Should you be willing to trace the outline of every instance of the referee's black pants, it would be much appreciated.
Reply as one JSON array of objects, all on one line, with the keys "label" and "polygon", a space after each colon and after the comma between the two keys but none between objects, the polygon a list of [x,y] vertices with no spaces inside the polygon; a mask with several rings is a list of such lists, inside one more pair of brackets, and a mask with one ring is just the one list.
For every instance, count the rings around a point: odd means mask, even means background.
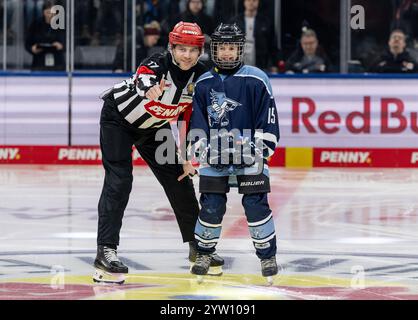
[{"label": "referee's black pants", "polygon": [[120,232],[124,212],[127,205],[132,187],[133,176],[132,153],[132,145],[136,147],[141,156],[149,166],[163,188],[174,211],[181,233],[184,242],[194,241],[194,230],[199,212],[199,208],[192,181],[188,176],[179,182],[177,178],[183,174],[182,164],[158,164],[155,158],[155,151],[162,141],[155,141],[156,129],[137,129],[130,125],[119,113],[113,99],[107,98],[104,103],[100,120],[100,142],[102,154],[102,160],[105,171],[104,183],[98,206],[98,228],[97,245],[119,245]]}]

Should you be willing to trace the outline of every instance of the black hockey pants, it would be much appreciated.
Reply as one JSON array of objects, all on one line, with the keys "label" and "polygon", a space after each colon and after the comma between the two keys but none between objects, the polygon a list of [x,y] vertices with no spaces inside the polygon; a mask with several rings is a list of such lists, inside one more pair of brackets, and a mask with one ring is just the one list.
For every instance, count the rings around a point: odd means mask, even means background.
[{"label": "black hockey pants", "polygon": [[112,98],[106,98],[101,114],[100,123],[100,141],[103,165],[105,170],[105,176],[104,183],[98,206],[98,226],[97,245],[118,245],[123,216],[132,187],[133,176],[132,153],[132,146],[135,145],[141,156],[149,166],[163,188],[174,211],[181,233],[184,242],[194,241],[194,230],[199,211],[199,208],[192,181],[188,176],[179,182],[177,178],[183,174],[182,164],[158,164],[155,158],[155,151],[162,142],[155,140],[156,130],[148,129],[138,129],[133,127],[120,115]]}]

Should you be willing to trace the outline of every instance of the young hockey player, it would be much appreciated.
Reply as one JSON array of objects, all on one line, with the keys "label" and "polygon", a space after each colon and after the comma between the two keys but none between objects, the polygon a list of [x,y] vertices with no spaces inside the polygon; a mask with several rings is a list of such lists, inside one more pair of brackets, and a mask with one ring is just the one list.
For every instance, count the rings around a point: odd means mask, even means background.
[{"label": "young hockey player", "polygon": [[[98,222],[97,255],[94,264],[96,271],[92,279],[98,282],[108,282],[123,283],[128,269],[118,258],[117,251],[122,220],[132,186],[132,145],[136,147],[141,156],[149,166],[163,188],[174,211],[184,242],[190,242],[189,260],[193,263],[196,258],[194,231],[199,210],[192,181],[189,177],[196,173],[190,162],[180,163],[179,158],[173,163],[161,164],[156,158],[156,150],[163,143],[156,140],[157,131],[164,128],[170,129],[170,121],[177,118],[189,122],[191,111],[193,84],[207,69],[198,60],[203,50],[204,36],[199,26],[193,23],[179,22],[169,35],[169,51],[154,55],[143,61],[132,78],[124,81],[103,94],[104,105],[102,110],[100,122],[100,142],[105,173],[104,184],[98,207],[99,218]],[[223,266],[223,260],[215,254],[211,256],[212,266]]]},{"label": "young hockey player", "polygon": [[[242,202],[248,222],[248,226],[257,255],[261,262],[262,275],[272,284],[272,277],[278,273],[276,258],[276,240],[274,223],[267,196],[270,191],[268,167],[266,159],[273,154],[279,139],[279,129],[277,112],[271,86],[267,75],[258,68],[243,65],[243,49],[246,35],[234,24],[220,24],[211,37],[211,55],[215,66],[211,71],[204,74],[197,81],[194,94],[190,137],[200,165],[199,173],[200,177],[201,209],[195,231],[198,253],[195,265],[191,269],[191,273],[201,276],[207,274],[210,264],[210,255],[214,252],[221,233],[221,223],[226,210],[227,196],[233,178],[237,181],[239,194],[243,194]],[[199,134],[203,129],[205,136]]]}]

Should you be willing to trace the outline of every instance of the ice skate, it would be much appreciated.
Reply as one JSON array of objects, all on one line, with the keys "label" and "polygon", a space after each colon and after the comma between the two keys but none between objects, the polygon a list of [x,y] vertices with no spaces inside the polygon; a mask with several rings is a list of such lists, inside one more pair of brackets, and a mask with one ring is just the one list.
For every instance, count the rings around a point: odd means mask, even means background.
[{"label": "ice skate", "polygon": [[[223,272],[222,266],[224,265],[224,259],[219,256],[215,251],[214,253],[210,254],[211,259],[209,269],[207,273],[207,275],[216,276],[220,276],[224,273]],[[189,256],[190,268],[192,269],[195,264],[198,253],[196,248],[196,244],[193,242],[189,242]]]},{"label": "ice skate", "polygon": [[126,278],[125,276],[128,272],[128,267],[123,264],[118,258],[116,249],[111,248],[106,246],[98,246],[96,259],[95,260],[94,265],[96,269],[93,277],[93,281],[99,283],[119,284],[123,284]]},{"label": "ice skate", "polygon": [[273,276],[277,275],[278,271],[278,268],[275,255],[271,257],[267,259],[262,259],[261,262],[262,276],[267,278],[268,285],[272,285],[273,283]]},{"label": "ice skate", "polygon": [[212,260],[211,255],[206,255],[197,253],[196,260],[194,264],[191,268],[191,273],[197,275],[197,279],[198,283],[202,283],[203,281],[203,276],[208,274],[210,268],[211,260]]}]

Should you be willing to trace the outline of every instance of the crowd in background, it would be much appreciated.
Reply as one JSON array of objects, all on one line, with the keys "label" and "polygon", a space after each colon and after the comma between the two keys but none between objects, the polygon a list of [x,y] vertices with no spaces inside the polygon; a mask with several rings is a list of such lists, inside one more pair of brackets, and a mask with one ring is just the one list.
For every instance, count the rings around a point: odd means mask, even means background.
[{"label": "crowd in background", "polygon": [[[210,65],[208,53],[209,37],[219,22],[235,22],[246,34],[245,63],[256,66],[270,73],[316,73],[339,72],[340,58],[340,32],[339,1],[331,0],[282,0],[281,31],[275,28],[275,0],[242,0],[236,1],[214,0],[137,0],[135,16],[137,28],[136,33],[136,60],[139,64],[147,55],[167,49],[168,33],[178,21],[196,22],[202,29],[207,39],[205,54],[201,59]],[[418,0],[351,0],[352,5],[363,5],[366,13],[366,30],[351,30],[351,57],[349,64],[349,72],[406,73],[418,72],[417,62],[418,54]],[[103,68],[117,72],[130,71],[132,34],[131,29],[131,0],[84,0],[75,2],[75,43],[77,48],[89,48],[89,55],[113,49],[111,58]],[[32,57],[32,63],[30,67],[34,70],[63,70],[65,63],[65,30],[53,30],[48,27],[51,16],[50,8],[56,4],[66,6],[66,0],[7,0],[7,45],[15,45],[19,38],[14,27],[15,15],[20,5],[23,11],[24,44],[27,51]],[[89,63],[80,61],[78,65],[89,70]],[[0,6],[0,19],[2,19],[4,7]]]}]

